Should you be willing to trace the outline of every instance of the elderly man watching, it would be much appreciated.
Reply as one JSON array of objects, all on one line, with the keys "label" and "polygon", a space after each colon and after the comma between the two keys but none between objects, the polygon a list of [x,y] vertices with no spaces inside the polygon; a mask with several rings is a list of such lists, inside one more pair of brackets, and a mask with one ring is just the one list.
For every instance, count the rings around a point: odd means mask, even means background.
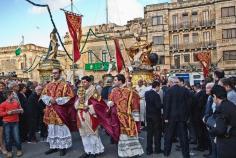
[{"label": "elderly man watching", "polygon": [[39,99],[41,95],[43,88],[42,86],[38,86],[35,88],[35,92],[34,92],[29,96],[28,103],[27,114],[29,129],[29,142],[34,143],[37,141],[36,138],[36,131],[38,126],[37,126],[39,115]]}]

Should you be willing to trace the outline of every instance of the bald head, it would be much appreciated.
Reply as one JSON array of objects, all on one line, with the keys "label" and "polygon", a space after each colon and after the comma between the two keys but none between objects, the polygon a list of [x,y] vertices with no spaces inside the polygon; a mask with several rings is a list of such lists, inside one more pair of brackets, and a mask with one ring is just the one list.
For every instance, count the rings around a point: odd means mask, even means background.
[{"label": "bald head", "polygon": [[168,78],[168,85],[171,86],[175,85],[179,83],[179,81],[178,77],[172,76]]},{"label": "bald head", "polygon": [[211,83],[207,83],[206,86],[206,93],[207,95],[211,95],[211,91],[214,85],[214,83],[212,81]]}]

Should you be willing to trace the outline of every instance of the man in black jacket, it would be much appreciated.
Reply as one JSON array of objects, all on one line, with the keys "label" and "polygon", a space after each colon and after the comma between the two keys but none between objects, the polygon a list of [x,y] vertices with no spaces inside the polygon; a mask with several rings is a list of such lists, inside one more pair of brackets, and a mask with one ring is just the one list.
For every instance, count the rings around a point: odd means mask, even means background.
[{"label": "man in black jacket", "polygon": [[147,155],[149,155],[153,153],[153,137],[154,139],[155,148],[155,153],[160,153],[162,152],[161,147],[161,124],[162,124],[161,119],[161,100],[159,95],[157,92],[160,88],[160,83],[157,81],[153,81],[152,85],[152,89],[148,91],[145,94],[146,108],[146,112],[147,130]]},{"label": "man in black jacket", "polygon": [[180,141],[182,152],[184,158],[188,158],[190,157],[189,152],[188,135],[187,128],[187,121],[189,117],[190,108],[188,103],[189,93],[187,89],[178,85],[179,81],[177,77],[170,77],[168,80],[170,87],[167,92],[166,97],[166,103],[164,107],[164,118],[166,125],[167,123],[166,132],[164,138],[164,154],[165,156],[169,156],[171,151],[172,143],[172,138],[176,131]]},{"label": "man in black jacket", "polygon": [[236,106],[231,102],[227,100],[227,93],[223,86],[215,85],[212,89],[212,94],[214,98],[214,102],[216,105],[216,109],[213,115],[215,119],[215,123],[209,125],[211,133],[216,136],[216,139],[215,139],[217,147],[217,158],[235,158],[236,156],[236,152],[235,148],[236,144]]}]

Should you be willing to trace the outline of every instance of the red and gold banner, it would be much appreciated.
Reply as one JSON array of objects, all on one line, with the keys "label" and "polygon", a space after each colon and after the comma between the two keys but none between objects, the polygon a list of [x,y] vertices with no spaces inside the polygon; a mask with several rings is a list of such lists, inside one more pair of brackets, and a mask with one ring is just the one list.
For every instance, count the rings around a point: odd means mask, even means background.
[{"label": "red and gold banner", "polygon": [[201,64],[203,68],[204,77],[206,78],[209,74],[209,69],[211,62],[211,53],[209,52],[199,52],[201,53],[197,53],[196,56],[198,60]]},{"label": "red and gold banner", "polygon": [[73,55],[74,63],[78,61],[79,60],[81,55],[80,50],[80,42],[82,35],[82,30],[81,25],[82,21],[82,17],[81,15],[77,15],[73,13],[67,12],[65,12],[67,23],[70,34],[72,38],[73,46]]},{"label": "red and gold banner", "polygon": [[116,54],[116,60],[117,70],[119,74],[122,69],[124,64],[124,62],[121,52],[120,48],[119,41],[118,39],[114,39]]}]

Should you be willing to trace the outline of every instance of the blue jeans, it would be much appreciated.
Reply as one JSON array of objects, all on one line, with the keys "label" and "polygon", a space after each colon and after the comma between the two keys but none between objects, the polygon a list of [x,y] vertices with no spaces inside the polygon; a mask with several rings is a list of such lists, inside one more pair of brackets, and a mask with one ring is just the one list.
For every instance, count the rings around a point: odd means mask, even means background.
[{"label": "blue jeans", "polygon": [[5,122],[3,123],[4,133],[5,141],[6,149],[9,153],[10,152],[12,151],[13,141],[16,143],[14,143],[16,146],[17,150],[21,150],[22,149],[21,144],[20,136],[19,131],[19,126],[18,122],[14,122],[10,123]]}]

